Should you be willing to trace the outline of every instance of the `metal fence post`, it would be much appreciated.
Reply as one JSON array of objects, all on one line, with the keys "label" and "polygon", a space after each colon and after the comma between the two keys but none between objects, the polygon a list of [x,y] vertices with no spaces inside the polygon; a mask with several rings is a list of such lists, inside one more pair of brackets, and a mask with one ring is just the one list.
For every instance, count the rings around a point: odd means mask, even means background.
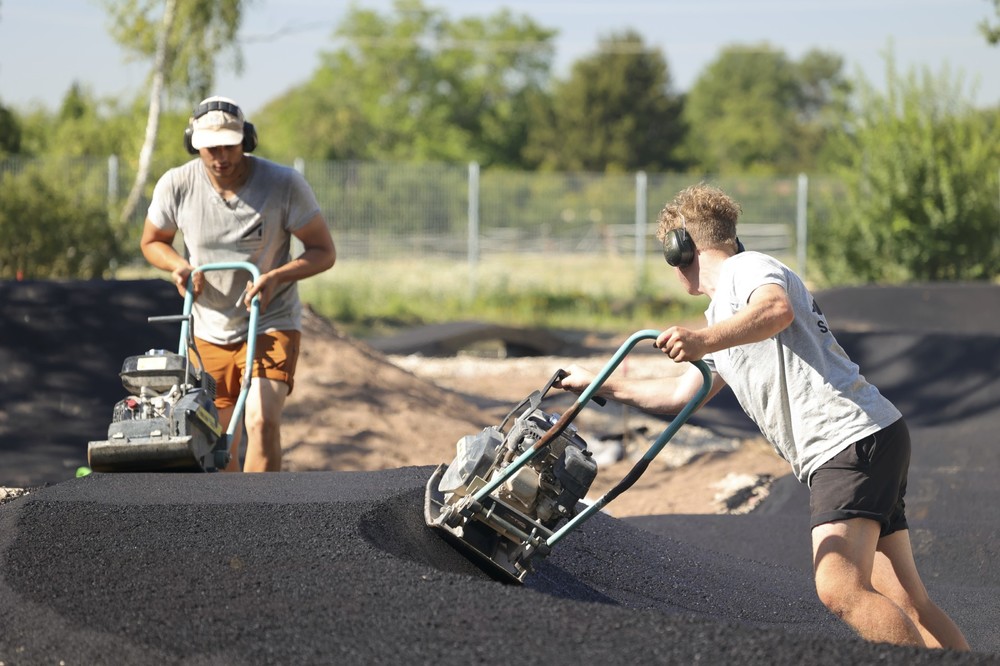
[{"label": "metal fence post", "polygon": [[646,171],[637,171],[635,178],[635,254],[637,278],[636,291],[641,292],[645,289],[647,276],[646,275],[646,212],[648,205],[647,199],[648,185]]},{"label": "metal fence post", "polygon": [[806,278],[807,238],[807,209],[808,187],[808,176],[804,173],[800,173],[798,177],[797,207],[796,222],[797,260],[798,273],[804,281]]},{"label": "metal fence post", "polygon": [[480,168],[477,162],[470,162],[468,166],[468,228],[467,251],[470,276],[469,282],[470,286],[470,298],[475,298],[477,287],[476,277],[479,254],[479,202]]}]

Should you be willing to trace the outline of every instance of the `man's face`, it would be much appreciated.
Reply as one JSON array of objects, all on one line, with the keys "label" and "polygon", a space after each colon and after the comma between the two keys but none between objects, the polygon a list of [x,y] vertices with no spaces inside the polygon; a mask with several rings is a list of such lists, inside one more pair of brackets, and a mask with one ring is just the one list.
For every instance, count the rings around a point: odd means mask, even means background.
[{"label": "man's face", "polygon": [[699,263],[697,255],[694,260],[690,265],[683,267],[674,267],[675,273],[681,285],[689,295],[696,296],[701,295],[698,264]]},{"label": "man's face", "polygon": [[209,147],[200,149],[199,154],[205,167],[217,177],[222,178],[232,177],[238,173],[237,169],[244,156],[241,144]]}]

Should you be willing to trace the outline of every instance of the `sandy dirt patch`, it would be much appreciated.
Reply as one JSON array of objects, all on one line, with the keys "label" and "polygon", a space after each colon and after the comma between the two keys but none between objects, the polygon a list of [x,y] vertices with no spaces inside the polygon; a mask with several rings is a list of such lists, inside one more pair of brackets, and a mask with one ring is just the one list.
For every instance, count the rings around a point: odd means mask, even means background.
[{"label": "sandy dirt patch", "polygon": [[[413,356],[387,356],[341,333],[333,324],[311,313],[306,314],[297,383],[288,403],[283,431],[286,470],[372,470],[450,462],[457,439],[497,423],[524,397],[543,386],[556,369],[575,363],[597,370],[610,358],[620,340],[609,338],[607,353],[583,357],[542,357],[502,359],[465,356],[444,359]],[[728,513],[749,511],[765,496],[771,481],[788,473],[788,466],[761,440],[736,441],[687,425],[679,431],[635,486],[607,507],[608,514],[623,516],[669,513]],[[602,461],[591,495],[597,498],[620,480],[665,427],[662,421],[613,405],[601,410],[586,408],[574,423]],[[634,361],[618,370],[635,374],[670,371],[668,366],[646,358]]]}]

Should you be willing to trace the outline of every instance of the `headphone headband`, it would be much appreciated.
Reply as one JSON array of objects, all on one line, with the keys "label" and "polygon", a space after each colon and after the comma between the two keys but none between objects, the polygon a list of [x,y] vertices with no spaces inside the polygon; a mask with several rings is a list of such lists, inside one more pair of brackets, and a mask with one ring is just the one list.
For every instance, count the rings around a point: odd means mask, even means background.
[{"label": "headphone headband", "polygon": [[193,118],[197,119],[212,111],[221,111],[237,117],[243,117],[241,109],[237,106],[229,102],[218,100],[212,100],[199,105],[195,108],[192,114]]}]

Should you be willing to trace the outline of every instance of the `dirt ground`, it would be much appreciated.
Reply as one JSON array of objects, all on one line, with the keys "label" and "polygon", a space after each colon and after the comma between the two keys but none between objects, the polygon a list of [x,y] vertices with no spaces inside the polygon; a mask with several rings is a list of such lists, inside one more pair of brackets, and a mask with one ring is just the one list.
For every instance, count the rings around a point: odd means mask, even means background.
[{"label": "dirt ground", "polygon": [[[327,321],[307,311],[295,388],[287,405],[283,429],[284,467],[288,470],[371,470],[447,463],[453,458],[457,439],[499,423],[510,410],[534,390],[540,389],[557,369],[575,362],[595,370],[603,366],[627,334],[603,341],[607,352],[585,357],[529,357],[503,359],[466,356],[445,359],[414,356],[387,356],[345,335]],[[761,440],[735,441],[689,425],[677,433],[635,486],[606,507],[609,514],[620,516],[678,513],[693,514],[746,512],[765,496],[771,481],[788,473],[788,466]],[[602,462],[590,497],[597,498],[621,479],[665,427],[665,423],[616,405],[599,412],[586,408],[574,422]],[[665,372],[674,364],[645,361],[621,366],[617,372]],[[561,411],[544,403],[545,411]]]}]

